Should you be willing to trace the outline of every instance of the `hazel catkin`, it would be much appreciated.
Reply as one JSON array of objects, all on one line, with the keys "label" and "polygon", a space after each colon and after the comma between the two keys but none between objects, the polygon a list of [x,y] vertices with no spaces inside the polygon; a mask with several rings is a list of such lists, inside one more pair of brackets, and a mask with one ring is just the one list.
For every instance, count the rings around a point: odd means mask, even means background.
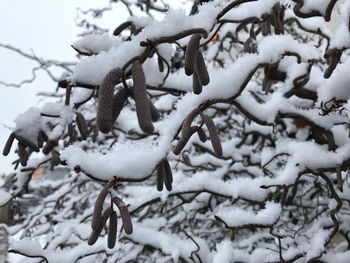
[{"label": "hazel catkin", "polygon": [[137,116],[140,127],[145,133],[153,133],[154,129],[152,122],[151,110],[149,105],[149,99],[147,94],[145,77],[141,62],[137,60],[133,63],[132,68],[132,77],[134,85],[133,92],[134,97],[135,101],[136,109]]},{"label": "hazel catkin", "polygon": [[130,215],[127,207],[125,203],[118,197],[113,197],[113,202],[117,205],[118,209],[119,209],[123,224],[123,227],[126,234],[132,234],[133,230],[133,228]]},{"label": "hazel catkin", "polygon": [[202,118],[204,122],[208,129],[210,138],[214,151],[217,156],[222,156],[223,153],[221,144],[217,129],[213,121],[208,115],[204,114],[202,114]]},{"label": "hazel catkin", "polygon": [[95,202],[94,208],[92,216],[91,225],[92,229],[96,231],[98,230],[101,223],[101,216],[105,199],[107,196],[109,190],[109,186],[108,184],[104,186],[100,192]]},{"label": "hazel catkin", "polygon": [[116,244],[117,226],[117,216],[115,211],[114,210],[111,214],[109,221],[108,240],[107,238],[108,248],[113,249],[115,245]]},{"label": "hazel catkin", "polygon": [[19,142],[18,145],[18,153],[20,162],[22,166],[26,166],[27,164],[28,158],[28,154],[25,149],[25,146]]},{"label": "hazel catkin", "polygon": [[98,102],[97,114],[96,119],[98,128],[102,133],[106,133],[110,132],[113,126],[113,96],[115,85],[117,85],[123,75],[123,71],[119,68],[115,68],[108,73],[103,79],[99,89]]},{"label": "hazel catkin", "polygon": [[192,87],[193,93],[197,95],[201,93],[202,91],[202,85],[200,81],[197,73],[195,71],[192,76]]},{"label": "hazel catkin", "polygon": [[189,41],[186,49],[185,58],[185,67],[184,65],[185,70],[185,74],[188,76],[192,75],[194,71],[194,66],[195,62],[196,52],[198,50],[201,37],[201,35],[199,34],[193,34]]},{"label": "hazel catkin", "polygon": [[106,223],[108,219],[111,215],[112,211],[111,207],[109,207],[104,210],[102,215],[101,218],[99,226],[97,230],[92,230],[91,234],[88,240],[88,243],[90,246],[94,244],[97,240],[99,236],[102,231],[104,226]]},{"label": "hazel catkin", "polygon": [[11,149],[13,142],[15,138],[15,134],[13,131],[9,136],[3,149],[3,155],[6,156],[8,155]]},{"label": "hazel catkin", "polygon": [[167,190],[170,191],[172,190],[173,177],[171,168],[169,163],[167,159],[164,159],[163,161],[164,165],[164,169],[165,173],[164,182],[165,185]]},{"label": "hazel catkin", "polygon": [[161,192],[163,189],[163,184],[165,175],[164,164],[162,160],[158,165],[156,172],[156,178],[157,190]]},{"label": "hazel catkin", "polygon": [[76,124],[77,122],[78,129],[83,140],[86,140],[87,138],[88,133],[88,129],[85,118],[84,117],[80,112],[76,112]]},{"label": "hazel catkin", "polygon": [[210,78],[205,63],[202,52],[200,51],[196,51],[195,64],[195,72],[197,73],[198,77],[199,80],[202,85],[205,86],[210,83]]}]

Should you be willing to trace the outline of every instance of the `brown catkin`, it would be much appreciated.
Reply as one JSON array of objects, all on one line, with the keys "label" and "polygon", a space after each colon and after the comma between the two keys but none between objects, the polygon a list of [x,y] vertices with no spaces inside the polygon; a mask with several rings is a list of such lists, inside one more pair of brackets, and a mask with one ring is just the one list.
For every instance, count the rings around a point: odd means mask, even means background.
[{"label": "brown catkin", "polygon": [[261,23],[261,31],[263,36],[266,36],[272,33],[271,32],[270,18],[267,18],[266,20]]},{"label": "brown catkin", "polygon": [[108,73],[103,79],[99,89],[98,102],[97,114],[96,118],[97,122],[97,126],[102,133],[106,133],[110,132],[113,126],[113,95],[115,86],[120,80],[124,72],[119,68],[115,68]]},{"label": "brown catkin", "polygon": [[117,27],[113,32],[114,37],[115,36],[119,35],[122,31],[128,27],[129,27],[133,24],[132,23],[131,21],[127,21],[125,22],[124,22]]},{"label": "brown catkin", "polygon": [[50,153],[52,149],[54,149],[58,144],[59,143],[55,140],[48,140],[47,142],[42,149],[42,152],[46,155]]},{"label": "brown catkin", "polygon": [[84,117],[80,112],[76,112],[76,120],[79,131],[83,140],[86,140],[87,138],[88,133],[88,129],[86,121]]},{"label": "brown catkin", "polygon": [[191,125],[195,117],[201,112],[199,108],[195,108],[190,112],[184,120],[182,124],[182,128],[181,133],[182,137],[187,138],[185,137],[189,138],[191,134]]},{"label": "brown catkin", "polygon": [[173,177],[171,168],[169,163],[167,159],[165,159],[163,160],[165,173],[164,182],[165,185],[167,190],[170,191],[172,190]]},{"label": "brown catkin", "polygon": [[207,138],[207,136],[204,130],[200,127],[199,127],[197,131],[197,134],[201,142],[206,142]]},{"label": "brown catkin", "polygon": [[197,73],[198,77],[199,80],[202,85],[205,86],[210,83],[210,78],[205,63],[202,52],[201,51],[197,51],[196,53],[195,64],[195,72]]},{"label": "brown catkin", "polygon": [[201,93],[202,91],[202,85],[200,81],[197,73],[195,71],[192,76],[192,85],[193,93],[197,95]]},{"label": "brown catkin", "polygon": [[118,197],[114,197],[113,200],[113,202],[117,205],[118,209],[119,209],[123,224],[123,227],[126,234],[132,234],[133,230],[133,228],[129,212],[127,207],[125,203]]},{"label": "brown catkin", "polygon": [[223,153],[221,144],[217,129],[213,121],[208,115],[204,114],[202,114],[202,118],[204,122],[208,129],[209,133],[209,134],[214,151],[217,156],[222,156]]},{"label": "brown catkin", "polygon": [[109,188],[109,186],[107,183],[102,189],[99,194],[97,198],[95,203],[93,212],[92,216],[91,225],[92,229],[96,231],[98,230],[101,223],[101,216],[105,199],[107,196]]},{"label": "brown catkin", "polygon": [[88,241],[88,243],[90,246],[94,244],[95,244],[96,240],[97,242],[98,237],[102,231],[104,226],[106,223],[108,219],[111,215],[112,214],[112,210],[110,206],[109,208],[105,209],[101,217],[101,219],[99,227],[97,230],[93,230]]},{"label": "brown catkin", "polygon": [[201,37],[201,35],[199,34],[194,34],[190,39],[187,46],[185,56],[185,74],[188,76],[192,75],[194,71],[195,59],[196,55],[196,51],[198,50]]},{"label": "brown catkin", "polygon": [[156,173],[156,179],[157,189],[158,191],[162,191],[163,189],[163,184],[165,175],[164,164],[162,160],[158,165]]},{"label": "brown catkin", "polygon": [[22,166],[26,166],[27,165],[28,155],[28,154],[25,149],[25,146],[19,142],[18,145],[18,153],[20,162]]},{"label": "brown catkin", "polygon": [[173,152],[175,155],[179,155],[180,153],[186,145],[192,135],[196,132],[197,132],[198,126],[192,126],[194,127],[190,127],[190,131],[188,136],[186,132],[186,136],[184,135],[181,137],[173,151]]},{"label": "brown catkin", "polygon": [[130,93],[128,89],[126,88],[122,88],[114,95],[113,100],[113,124],[114,124],[123,108],[125,103],[126,102],[128,98]]},{"label": "brown catkin", "polygon": [[88,240],[88,245],[90,245],[91,246],[95,244],[98,238],[100,233],[97,231],[92,231]]},{"label": "brown catkin", "polygon": [[155,130],[152,123],[152,119],[149,99],[147,94],[145,77],[141,62],[137,60],[133,63],[132,68],[132,77],[134,85],[133,93],[135,101],[136,109],[137,116],[140,127],[145,133],[151,133]]},{"label": "brown catkin", "polygon": [[29,140],[22,136],[17,134],[15,134],[15,137],[23,146],[31,148],[33,151],[38,152],[39,150],[38,146]]},{"label": "brown catkin", "polygon": [[15,138],[15,134],[13,131],[9,136],[3,149],[3,155],[6,156],[8,155],[11,149],[13,142]]},{"label": "brown catkin", "polygon": [[113,249],[116,243],[117,227],[117,216],[115,211],[113,211],[110,217],[108,235],[108,248]]}]

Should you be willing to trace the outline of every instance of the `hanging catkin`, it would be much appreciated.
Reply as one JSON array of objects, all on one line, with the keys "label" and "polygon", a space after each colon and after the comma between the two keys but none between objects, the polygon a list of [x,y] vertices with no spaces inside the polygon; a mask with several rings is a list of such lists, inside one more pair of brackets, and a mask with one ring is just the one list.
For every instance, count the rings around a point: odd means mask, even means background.
[{"label": "hanging catkin", "polygon": [[152,118],[149,99],[147,94],[145,77],[143,69],[141,64],[138,60],[133,63],[132,68],[132,77],[134,85],[133,91],[135,102],[137,115],[139,124],[141,129],[146,133],[153,133],[154,129],[152,122]]},{"label": "hanging catkin", "polygon": [[98,127],[101,132],[106,133],[110,132],[113,126],[113,95],[115,86],[120,80],[124,72],[119,68],[115,68],[108,73],[103,79],[99,89],[98,102],[97,114],[96,118]]},{"label": "hanging catkin", "polygon": [[187,46],[186,50],[185,59],[185,67],[184,65],[185,70],[185,74],[188,76],[192,75],[194,71],[194,66],[195,62],[196,52],[198,50],[201,37],[201,35],[199,34],[194,34],[190,39]]},{"label": "hanging catkin", "polygon": [[163,160],[165,173],[164,182],[165,185],[167,190],[170,191],[172,190],[173,177],[171,168],[169,163],[167,159],[165,159]]},{"label": "hanging catkin", "polygon": [[58,145],[58,141],[54,140],[48,140],[47,142],[42,149],[42,151],[45,155],[49,154],[52,150],[53,149]]},{"label": "hanging catkin", "polygon": [[185,135],[182,135],[176,146],[173,151],[173,152],[175,155],[179,155],[186,145],[192,135],[198,130],[198,126],[192,126],[194,127],[190,127],[190,132],[187,136],[187,132],[185,137]]},{"label": "hanging catkin", "polygon": [[197,73],[195,71],[192,76],[192,85],[193,93],[198,95],[199,94],[202,92],[202,85],[200,81]]},{"label": "hanging catkin", "polygon": [[205,86],[208,84],[209,84],[210,80],[206,65],[205,64],[205,63],[202,52],[198,50],[197,52],[196,50],[195,65],[195,72],[197,73],[198,77],[199,80],[202,85]]},{"label": "hanging catkin", "polygon": [[208,115],[204,114],[201,115],[204,122],[208,129],[210,138],[214,151],[217,156],[222,156],[223,152],[222,153],[222,148],[218,133],[217,129],[213,121]]},{"label": "hanging catkin", "polygon": [[113,31],[113,35],[116,36],[118,36],[122,31],[128,27],[129,27],[133,24],[132,23],[131,21],[127,21],[121,24]]},{"label": "hanging catkin", "polygon": [[133,228],[129,212],[127,207],[125,203],[118,197],[113,197],[113,202],[117,205],[118,209],[119,209],[123,224],[123,227],[126,234],[132,234],[133,230]]},{"label": "hanging catkin", "polygon": [[130,94],[129,90],[126,88],[122,88],[114,95],[113,100],[113,118],[112,123],[114,124],[123,108],[125,103],[127,100]]},{"label": "hanging catkin", "polygon": [[20,162],[22,166],[26,166],[27,165],[28,155],[28,154],[25,149],[25,146],[23,145],[19,142],[18,145],[18,153]]},{"label": "hanging catkin", "polygon": [[76,112],[76,121],[78,128],[79,131],[83,140],[86,140],[87,138],[88,133],[88,129],[85,118],[84,117],[80,112]]},{"label": "hanging catkin", "polygon": [[201,142],[206,142],[207,138],[205,131],[200,127],[199,127],[197,131],[198,136]]},{"label": "hanging catkin", "polygon": [[108,242],[108,248],[113,249],[116,243],[117,227],[117,216],[115,211],[113,211],[110,217],[109,222],[108,239],[107,244]]},{"label": "hanging catkin", "polygon": [[181,137],[173,151],[173,152],[175,155],[179,155],[187,143],[194,131],[193,132],[193,128],[191,132],[191,125],[195,117],[200,113],[200,109],[198,108],[196,108],[190,112],[184,120],[182,124],[181,131]]},{"label": "hanging catkin", "polygon": [[15,138],[15,134],[13,131],[9,136],[3,149],[3,155],[6,156],[8,155],[11,149],[13,142]]},{"label": "hanging catkin", "polygon": [[100,224],[97,230],[93,230],[88,241],[88,244],[91,245],[95,244],[96,240],[97,242],[98,237],[102,231],[104,226],[106,223],[108,219],[111,215],[112,214],[112,210],[111,207],[107,207],[109,208],[105,209],[101,217]]},{"label": "hanging catkin", "polygon": [[95,203],[93,212],[92,217],[91,225],[92,229],[96,231],[98,230],[101,223],[101,216],[105,199],[107,196],[109,188],[109,186],[107,183],[102,189],[99,194],[97,198]]},{"label": "hanging catkin", "polygon": [[162,160],[158,165],[156,173],[156,179],[157,189],[158,191],[162,191],[163,189],[163,185],[165,174],[164,166],[164,162]]},{"label": "hanging catkin", "polygon": [[191,125],[195,117],[201,112],[199,108],[195,108],[190,112],[184,120],[182,124],[182,128],[181,133],[182,137],[190,137],[191,133]]},{"label": "hanging catkin", "polygon": [[270,21],[270,17],[267,17],[269,18],[265,18],[267,19],[261,23],[261,31],[263,36],[267,36],[267,35],[271,34],[271,28]]}]

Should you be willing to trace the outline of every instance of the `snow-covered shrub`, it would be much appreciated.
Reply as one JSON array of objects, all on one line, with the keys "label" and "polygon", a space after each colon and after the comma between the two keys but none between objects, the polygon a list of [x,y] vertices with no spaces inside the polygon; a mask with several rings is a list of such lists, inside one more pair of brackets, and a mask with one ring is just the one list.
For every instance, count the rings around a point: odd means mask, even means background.
[{"label": "snow-covered shrub", "polygon": [[[10,251],[41,260],[52,262],[168,262],[307,262],[318,260],[325,262],[348,262],[350,255],[350,219],[349,206],[350,194],[348,170],[350,163],[349,110],[350,82],[348,49],[350,45],[349,30],[350,1],[346,0],[335,6],[336,0],[306,1],[258,0],[216,0],[212,1],[196,1],[190,15],[180,10],[169,10],[159,19],[132,16],[114,31],[114,35],[98,34],[86,35],[72,45],[82,59],[59,81],[60,100],[40,108],[31,108],[17,118],[15,128],[4,150],[5,155],[16,147],[18,154],[16,180],[10,193],[0,192],[2,205],[23,192],[37,167],[64,166],[71,170],[63,180],[37,182],[31,187],[38,188],[44,184],[52,184],[53,193],[43,198],[41,205],[20,224],[8,227],[10,234],[21,233],[20,240],[11,240]],[[138,1],[146,13],[165,10],[161,1]],[[330,30],[329,22],[337,18],[337,30]],[[43,152],[32,157],[31,152]]]}]

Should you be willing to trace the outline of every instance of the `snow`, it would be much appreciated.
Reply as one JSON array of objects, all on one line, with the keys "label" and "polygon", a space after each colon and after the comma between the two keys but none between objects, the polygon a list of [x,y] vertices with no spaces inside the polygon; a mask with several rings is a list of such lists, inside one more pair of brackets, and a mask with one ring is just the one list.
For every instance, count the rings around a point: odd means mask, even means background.
[{"label": "snow", "polygon": [[29,140],[35,144],[37,144],[37,137],[39,132],[41,128],[41,121],[40,110],[37,108],[32,107],[28,109],[28,110],[21,114],[17,116],[17,117],[14,121],[16,125],[14,129],[15,133],[24,137]]},{"label": "snow", "polygon": [[275,224],[279,217],[281,212],[282,207],[279,203],[267,202],[264,209],[260,210],[255,213],[253,210],[249,210],[236,207],[222,208],[218,211],[216,215],[221,218],[225,222],[226,222],[228,226],[233,228],[236,227],[240,227],[250,225],[266,225],[266,226],[270,225]]},{"label": "snow", "polygon": [[348,57],[344,63],[338,64],[330,78],[323,80],[322,84],[319,88],[317,92],[318,93],[319,101],[323,101],[326,102],[331,99],[335,98],[339,100],[348,100],[350,97],[350,92],[348,88],[347,88],[350,84],[350,77],[347,73],[350,66],[350,60]]},{"label": "snow", "polygon": [[315,234],[311,240],[310,241],[307,254],[306,255],[306,259],[308,262],[308,260],[318,256],[321,255],[325,248],[325,243],[329,235],[329,231],[327,230],[319,230],[319,232]]},{"label": "snow", "polygon": [[5,190],[0,189],[0,207],[5,205],[11,198],[11,195],[7,192],[3,191]]}]

